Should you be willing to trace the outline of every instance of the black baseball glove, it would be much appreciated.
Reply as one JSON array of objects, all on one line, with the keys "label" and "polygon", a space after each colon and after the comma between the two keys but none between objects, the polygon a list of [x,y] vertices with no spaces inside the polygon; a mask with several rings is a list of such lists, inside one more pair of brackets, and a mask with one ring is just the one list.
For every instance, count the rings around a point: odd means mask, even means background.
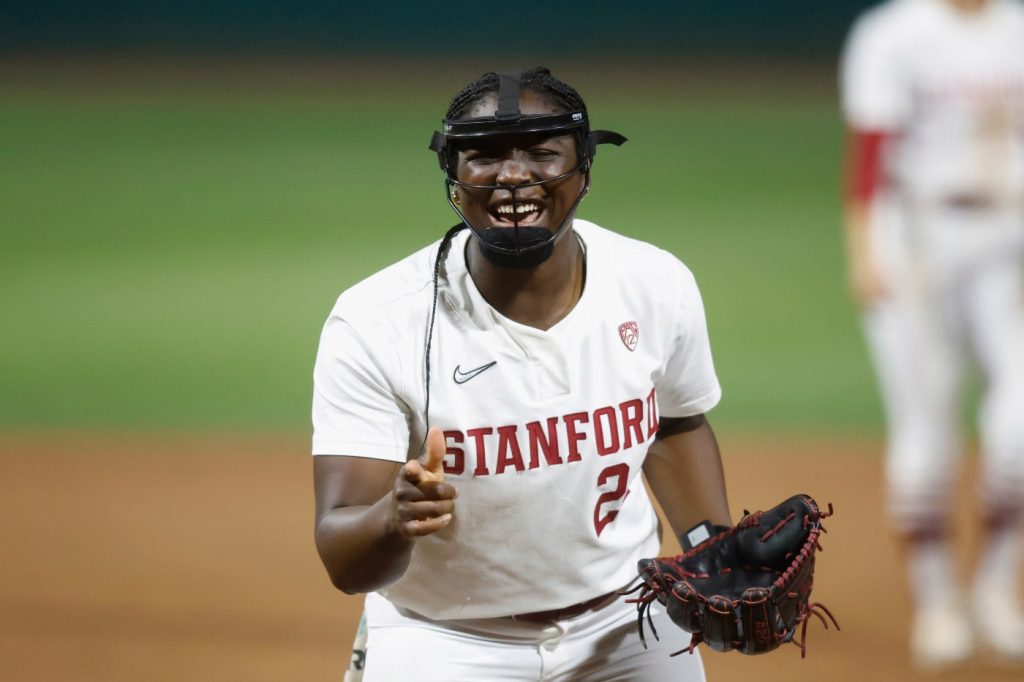
[{"label": "black baseball glove", "polygon": [[691,635],[690,644],[673,655],[692,650],[701,642],[718,651],[736,650],[746,654],[766,653],[793,639],[796,631],[801,626],[800,640],[796,642],[805,656],[806,623],[813,614],[828,628],[824,614],[840,629],[832,614],[821,604],[809,602],[816,552],[821,550],[818,537],[825,531],[820,521],[833,514],[831,503],[828,512],[821,512],[812,497],[803,494],[793,496],[770,510],[746,514],[734,528],[714,527],[705,522],[682,537],[684,552],[678,556],[638,561],[641,582],[639,596],[631,601],[637,603],[640,635],[643,641],[645,613],[654,636],[658,637],[648,611],[655,598],[665,606],[672,621]]}]

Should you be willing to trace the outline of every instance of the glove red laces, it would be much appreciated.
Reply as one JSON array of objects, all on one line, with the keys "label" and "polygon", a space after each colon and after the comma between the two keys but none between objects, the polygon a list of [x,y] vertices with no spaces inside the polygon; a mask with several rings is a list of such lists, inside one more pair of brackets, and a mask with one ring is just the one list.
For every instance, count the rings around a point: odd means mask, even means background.
[{"label": "glove red laces", "polygon": [[[795,495],[768,511],[747,513],[734,528],[712,527],[706,521],[683,536],[684,553],[677,556],[638,561],[640,577],[639,596],[628,601],[637,604],[639,634],[645,647],[644,615],[656,639],[658,635],[648,611],[655,599],[665,606],[674,624],[691,634],[690,644],[672,655],[693,651],[701,641],[715,651],[737,650],[745,654],[766,653],[791,640],[800,647],[802,658],[806,653],[806,627],[813,614],[827,628],[826,614],[838,631],[839,625],[825,606],[809,601],[816,553],[822,550],[818,537],[825,531],[820,522],[833,514],[832,505],[823,513],[809,495]],[[802,631],[798,641],[793,638],[798,628]]]}]

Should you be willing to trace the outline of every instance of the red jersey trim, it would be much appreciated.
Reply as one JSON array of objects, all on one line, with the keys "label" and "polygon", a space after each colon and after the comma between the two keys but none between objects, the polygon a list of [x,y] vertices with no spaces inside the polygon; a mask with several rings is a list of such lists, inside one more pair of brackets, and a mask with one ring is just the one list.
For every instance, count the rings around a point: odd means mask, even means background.
[{"label": "red jersey trim", "polygon": [[882,162],[883,148],[892,135],[888,132],[876,130],[861,130],[851,129],[848,135],[844,195],[849,202],[867,203],[875,196],[882,182]]}]

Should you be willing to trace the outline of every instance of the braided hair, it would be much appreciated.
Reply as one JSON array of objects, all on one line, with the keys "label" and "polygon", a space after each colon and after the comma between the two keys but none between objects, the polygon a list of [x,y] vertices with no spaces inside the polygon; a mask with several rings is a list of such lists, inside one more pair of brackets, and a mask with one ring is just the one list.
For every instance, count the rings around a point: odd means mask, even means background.
[{"label": "braided hair", "polygon": [[[552,104],[561,107],[566,111],[587,113],[586,106],[578,92],[571,86],[553,76],[547,67],[538,66],[521,72],[520,80],[521,86],[534,92]],[[471,106],[483,99],[486,95],[499,92],[499,78],[497,73],[489,72],[469,84],[454,96],[446,113],[446,119],[453,120],[464,116]]]},{"label": "braided hair", "polygon": [[424,418],[426,428],[420,450],[424,450],[430,425],[430,391],[431,369],[430,358],[439,292],[439,279],[441,267],[453,240],[457,233],[466,227],[465,223],[460,222],[448,230],[440,243],[433,266],[432,283],[433,289],[427,336],[424,349],[424,391],[425,395]]}]

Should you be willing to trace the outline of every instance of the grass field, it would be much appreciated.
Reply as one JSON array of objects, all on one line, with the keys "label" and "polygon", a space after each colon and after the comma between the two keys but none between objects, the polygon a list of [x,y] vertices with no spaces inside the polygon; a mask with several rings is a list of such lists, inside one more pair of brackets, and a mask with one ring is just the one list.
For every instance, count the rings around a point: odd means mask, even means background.
[{"label": "grass field", "polygon": [[[337,65],[262,74],[258,68],[183,72],[78,67],[0,68],[0,368],[0,428],[301,429],[307,425],[311,367],[321,323],[341,289],[438,237],[454,220],[443,200],[440,171],[425,146],[453,91],[478,74],[473,70],[382,71],[358,78]],[[690,78],[669,68],[638,81],[625,70],[603,77],[574,65],[555,71],[581,87],[595,125],[627,134],[627,146],[601,149],[592,191],[578,215],[672,250],[691,266],[702,286],[724,398],[714,422],[743,430],[875,431],[880,425],[875,387],[843,282],[837,187],[841,133],[829,71],[791,78],[784,70]]]}]

